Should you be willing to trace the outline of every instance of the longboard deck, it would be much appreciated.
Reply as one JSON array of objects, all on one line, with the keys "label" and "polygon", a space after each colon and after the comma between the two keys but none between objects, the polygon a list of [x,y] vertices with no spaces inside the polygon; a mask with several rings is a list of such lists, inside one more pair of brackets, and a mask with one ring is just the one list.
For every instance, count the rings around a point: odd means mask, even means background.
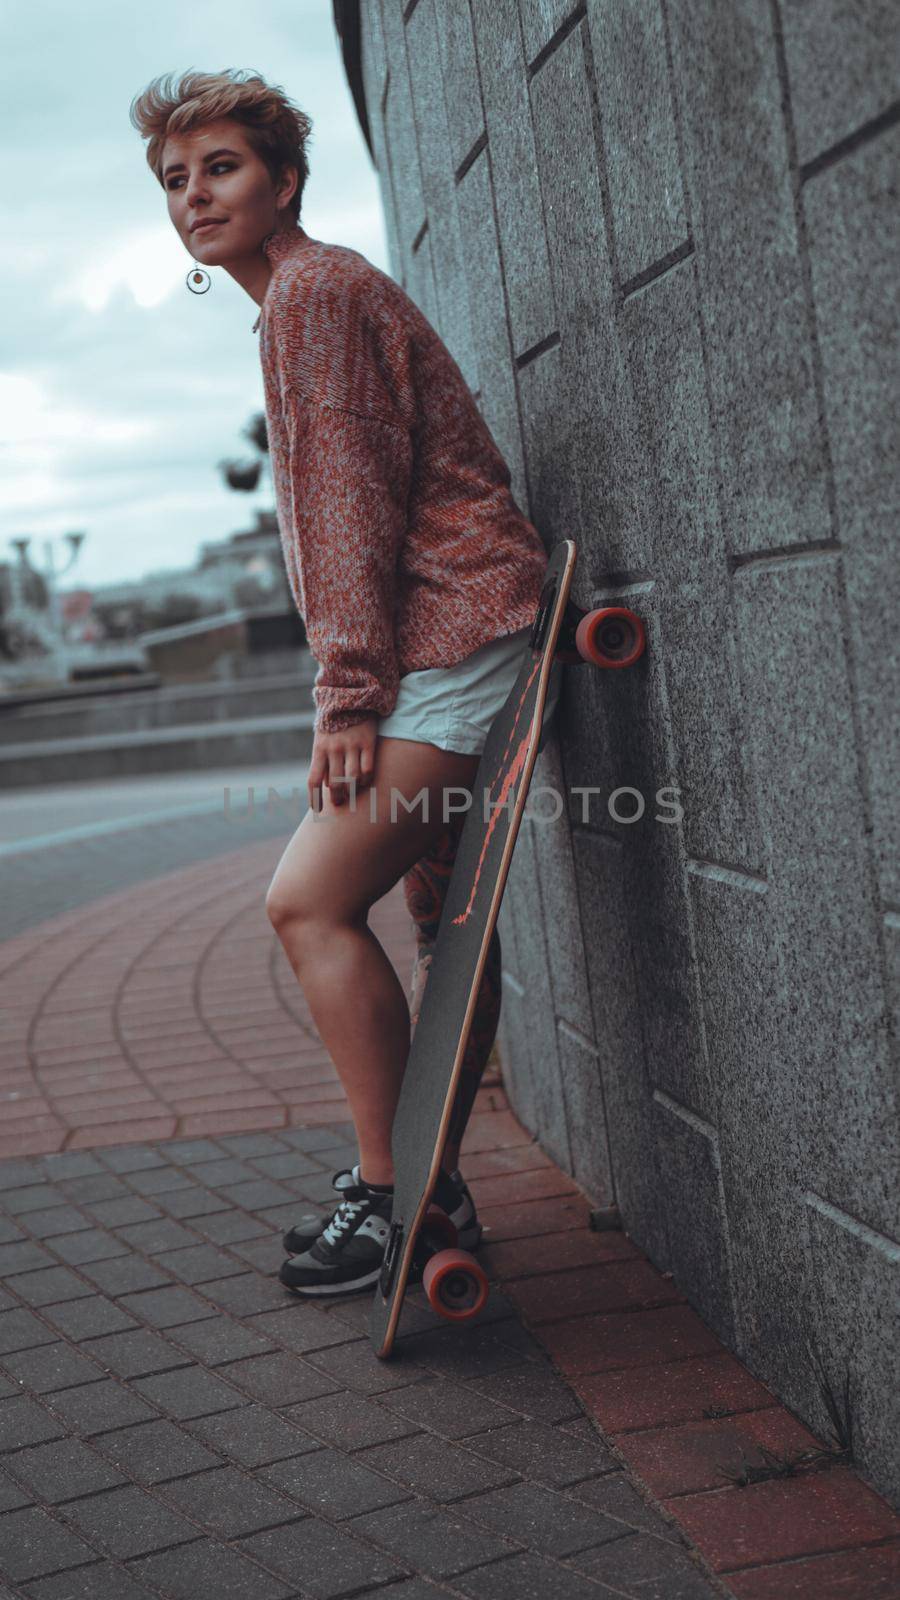
[{"label": "longboard deck", "polygon": [[[514,686],[489,731],[473,787],[473,799],[460,838],[420,1011],[412,1041],[392,1133],[395,1184],[391,1231],[371,1314],[370,1331],[375,1354],[386,1360],[392,1352],[417,1239],[438,1174],[487,953],[496,923],[540,741],[554,653],[569,594],[577,556],[575,542],[566,539],[553,549],[535,621]],[[490,798],[489,815],[485,818],[485,794]]]}]

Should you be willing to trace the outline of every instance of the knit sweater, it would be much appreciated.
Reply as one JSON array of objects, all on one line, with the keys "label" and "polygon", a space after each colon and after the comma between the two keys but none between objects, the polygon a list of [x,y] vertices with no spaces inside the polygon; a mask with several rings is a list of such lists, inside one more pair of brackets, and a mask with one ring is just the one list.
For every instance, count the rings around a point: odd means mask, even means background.
[{"label": "knit sweater", "polygon": [[300,225],[263,243],[272,271],[258,321],[270,458],[286,572],[318,668],[313,687],[317,730],[337,732],[372,714],[387,715],[395,705],[400,677],[417,669],[454,665],[484,644],[532,622],[548,558],[538,532],[517,506],[510,489],[510,473],[457,364],[433,327],[401,286],[353,249],[312,239]]}]

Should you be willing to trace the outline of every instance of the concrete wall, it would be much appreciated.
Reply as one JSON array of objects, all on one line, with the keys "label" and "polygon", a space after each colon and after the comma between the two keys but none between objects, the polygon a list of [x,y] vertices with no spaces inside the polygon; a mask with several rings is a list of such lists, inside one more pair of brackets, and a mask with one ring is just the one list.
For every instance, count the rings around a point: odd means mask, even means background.
[{"label": "concrete wall", "polygon": [[[618,1203],[626,1227],[743,1360],[819,1430],[829,1430],[820,1374],[842,1398],[848,1374],[856,1460],[888,1492],[899,1436],[890,1317],[898,1264],[896,1117],[887,1014],[900,989],[900,883],[889,828],[893,782],[888,711],[899,704],[892,484],[896,367],[891,296],[900,130],[891,88],[890,0],[586,0],[363,0],[361,51],[365,98],[389,233],[392,271],[446,339],[511,467],[515,492],[548,544],[572,534],[581,548],[574,595],[582,606],[623,599],[647,618],[649,654],[630,674],[567,667],[564,705],[537,777],[568,796],[563,821],[525,825],[501,918],[506,966],[502,1046],[513,1104],[544,1145],[601,1206]],[[611,817],[606,796],[619,785],[640,789],[647,810],[632,824]],[[684,820],[667,825],[653,796],[665,784],[680,789]]]}]

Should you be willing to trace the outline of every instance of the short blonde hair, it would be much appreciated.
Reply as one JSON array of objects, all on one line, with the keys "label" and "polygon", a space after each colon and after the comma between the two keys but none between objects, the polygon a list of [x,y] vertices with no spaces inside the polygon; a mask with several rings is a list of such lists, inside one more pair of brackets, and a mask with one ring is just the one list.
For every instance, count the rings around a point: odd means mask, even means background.
[{"label": "short blonde hair", "polygon": [[173,73],[159,77],[131,102],[130,121],[148,142],[146,153],[148,164],[163,187],[162,158],[166,137],[192,130],[221,117],[230,117],[246,129],[247,140],[266,166],[275,184],[286,166],[297,168],[298,186],[288,205],[296,221],[299,217],[301,198],[309,172],[306,148],[312,132],[312,120],[288,99],[281,87],[267,84],[258,73],[236,69],[227,69],[217,73],[186,71],[177,82]]}]

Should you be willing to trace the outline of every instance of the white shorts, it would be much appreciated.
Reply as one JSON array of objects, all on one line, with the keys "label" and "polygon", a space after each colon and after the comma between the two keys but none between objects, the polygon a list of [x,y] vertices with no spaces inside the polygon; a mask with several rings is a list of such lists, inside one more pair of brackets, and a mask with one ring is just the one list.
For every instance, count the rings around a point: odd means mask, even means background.
[{"label": "white shorts", "polygon": [[[378,735],[428,742],[440,748],[461,753],[481,754],[494,716],[503,705],[516,678],[522,659],[523,646],[531,631],[531,625],[484,645],[456,665],[413,671],[400,679],[397,701],[391,713],[379,720]],[[556,663],[552,669],[544,720],[545,731],[558,703],[562,680],[562,664]]]}]

